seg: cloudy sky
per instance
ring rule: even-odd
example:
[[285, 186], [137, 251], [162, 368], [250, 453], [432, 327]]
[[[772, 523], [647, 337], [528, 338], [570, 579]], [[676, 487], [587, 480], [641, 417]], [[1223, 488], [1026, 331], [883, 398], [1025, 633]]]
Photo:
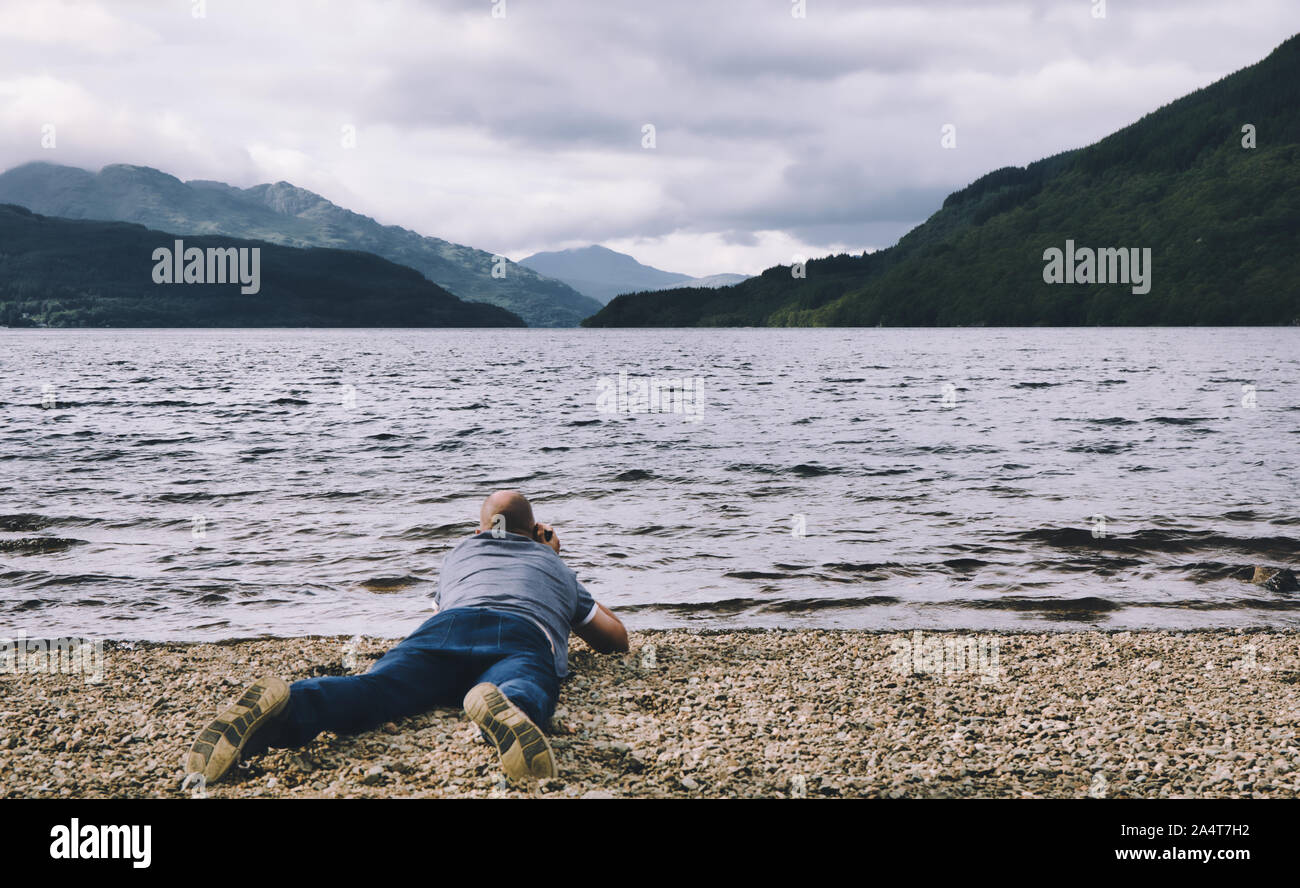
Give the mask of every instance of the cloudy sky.
[[[944, 195], [992, 169], [1088, 144], [1167, 102], [1260, 59], [1300, 28], [1300, 2], [1289, 0], [1109, 0], [1098, 18], [1099, 0], [850, 2], [807, 0], [803, 19], [792, 0], [517, 0], [274, 2], [263, 0], [0, 0], [0, 170], [38, 159], [95, 169], [116, 162], [154, 166], [183, 178], [216, 179], [243, 186], [284, 179], [379, 220], [520, 259], [531, 252], [600, 243], [659, 267], [687, 273], [750, 272], [800, 256], [885, 247], [937, 209]], [[940, 145], [944, 124], [956, 126], [956, 148]], [[55, 147], [42, 148], [42, 126], [55, 125]], [[344, 146], [344, 127], [355, 127], [355, 147]], [[645, 126], [654, 126], [654, 147], [645, 147]]]

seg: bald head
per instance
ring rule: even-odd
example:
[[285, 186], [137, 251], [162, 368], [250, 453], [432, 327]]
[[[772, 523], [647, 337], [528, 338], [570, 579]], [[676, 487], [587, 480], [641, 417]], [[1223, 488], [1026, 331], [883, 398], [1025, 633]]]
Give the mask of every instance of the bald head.
[[521, 493], [511, 490], [500, 490], [491, 494], [484, 500], [480, 512], [480, 532], [491, 530], [494, 516], [500, 514], [504, 516], [507, 531], [531, 538], [533, 534], [534, 518], [530, 503]]

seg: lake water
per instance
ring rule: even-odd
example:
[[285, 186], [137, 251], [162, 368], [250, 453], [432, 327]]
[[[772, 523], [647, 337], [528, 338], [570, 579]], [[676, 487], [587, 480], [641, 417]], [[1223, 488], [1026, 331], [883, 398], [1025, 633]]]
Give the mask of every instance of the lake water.
[[[561, 534], [565, 557], [594, 594], [639, 627], [803, 626], [1038, 629], [1300, 625], [1300, 594], [1273, 593], [1241, 579], [1252, 565], [1300, 562], [1300, 329], [487, 330], [0, 330], [0, 573], [0, 614], [5, 632], [129, 639], [189, 639], [341, 632], [400, 637], [426, 617], [442, 555], [475, 527], [479, 500], [494, 487], [519, 487]], [[597, 393], [622, 370], [632, 377], [702, 377], [699, 414], [600, 412]], [[77, 541], [50, 546], [31, 541], [51, 537]]]

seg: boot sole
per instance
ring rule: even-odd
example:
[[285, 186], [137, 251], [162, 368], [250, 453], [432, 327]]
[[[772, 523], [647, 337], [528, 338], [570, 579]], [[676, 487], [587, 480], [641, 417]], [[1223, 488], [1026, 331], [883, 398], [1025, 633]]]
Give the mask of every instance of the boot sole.
[[223, 711], [201, 731], [187, 755], [185, 765], [187, 774], [197, 773], [202, 775], [206, 783], [213, 783], [219, 780], [237, 763], [244, 748], [255, 732], [284, 710], [288, 703], [290, 693], [288, 684], [277, 677], [266, 677], [249, 686], [238, 700]]
[[540, 728], [493, 684], [483, 683], [472, 688], [464, 699], [464, 708], [469, 718], [477, 724], [497, 750], [503, 769], [508, 777], [517, 780], [543, 779], [558, 776], [554, 755], [548, 740]]

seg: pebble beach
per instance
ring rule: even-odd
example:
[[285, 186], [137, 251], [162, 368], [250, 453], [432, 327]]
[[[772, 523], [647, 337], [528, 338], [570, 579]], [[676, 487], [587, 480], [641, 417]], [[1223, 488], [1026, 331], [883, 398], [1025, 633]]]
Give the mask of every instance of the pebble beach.
[[22, 670], [0, 673], [0, 797], [203, 797], [792, 797], [1296, 797], [1300, 786], [1300, 633], [1269, 631], [1002, 633], [888, 633], [828, 630], [676, 631], [636, 632], [627, 655], [598, 655], [574, 639], [571, 666], [550, 731], [561, 775], [539, 784], [510, 784], [500, 772], [495, 755], [459, 710], [437, 710], [352, 737], [323, 734], [301, 750], [274, 750], [200, 791], [183, 787], [182, 755], [198, 730], [255, 678], [271, 672], [288, 680], [363, 671], [396, 640], [319, 637], [182, 644], [108, 642], [101, 677]]

